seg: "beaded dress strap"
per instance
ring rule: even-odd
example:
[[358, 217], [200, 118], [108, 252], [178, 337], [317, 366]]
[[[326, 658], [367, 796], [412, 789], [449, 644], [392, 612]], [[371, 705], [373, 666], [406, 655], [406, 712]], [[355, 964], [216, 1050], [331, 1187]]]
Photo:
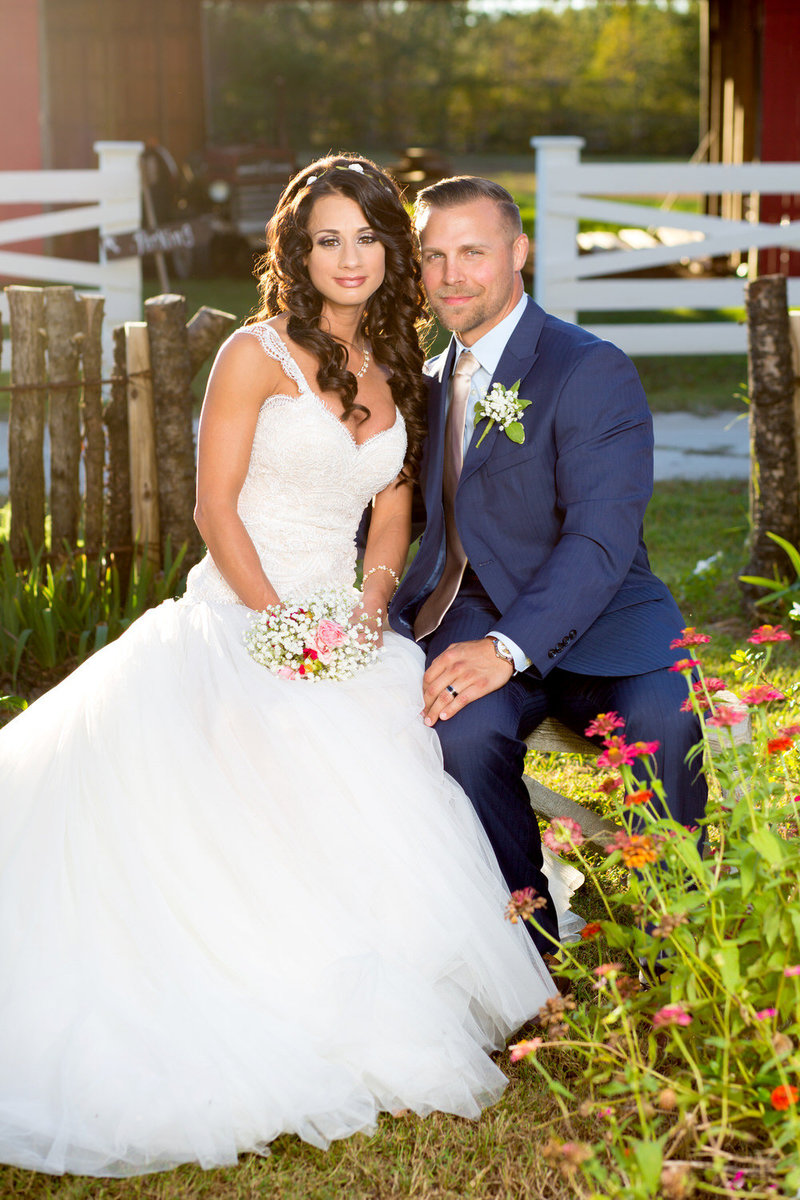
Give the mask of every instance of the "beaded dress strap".
[[273, 327], [265, 322], [262, 322], [243, 327], [243, 331], [251, 334], [257, 338], [266, 354], [279, 362], [286, 375], [296, 383], [301, 392], [311, 392], [310, 385], [292, 356], [285, 342]]

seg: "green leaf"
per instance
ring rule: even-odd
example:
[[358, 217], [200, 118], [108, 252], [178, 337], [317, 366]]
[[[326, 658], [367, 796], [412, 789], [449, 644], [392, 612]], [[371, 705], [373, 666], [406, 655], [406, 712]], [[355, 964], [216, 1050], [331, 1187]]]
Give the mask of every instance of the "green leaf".
[[506, 427], [505, 432], [509, 439], [516, 444], [522, 444], [525, 439], [525, 434], [523, 426], [520, 422], [513, 422]]
[[660, 1179], [663, 1162], [663, 1146], [666, 1134], [657, 1140], [648, 1141], [638, 1140], [632, 1141], [631, 1146], [644, 1183], [652, 1195], [657, 1195], [660, 1183]]
[[783, 840], [762, 826], [748, 835], [748, 840], [757, 852], [769, 863], [774, 866], [780, 865], [783, 861], [785, 853]]
[[737, 990], [740, 980], [739, 953], [738, 946], [730, 942], [726, 942], [713, 951], [710, 958], [720, 971], [724, 987], [729, 991], [733, 992]]

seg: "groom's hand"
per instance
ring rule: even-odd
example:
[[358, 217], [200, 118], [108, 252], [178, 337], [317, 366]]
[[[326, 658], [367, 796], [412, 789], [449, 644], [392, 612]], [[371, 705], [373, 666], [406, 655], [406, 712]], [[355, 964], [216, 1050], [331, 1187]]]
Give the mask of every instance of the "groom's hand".
[[454, 715], [469, 703], [502, 687], [513, 676], [513, 665], [495, 655], [493, 643], [485, 637], [477, 640], [455, 643], [432, 661], [426, 671], [423, 679], [424, 713], [425, 725], [432, 726], [440, 719], [445, 720]]

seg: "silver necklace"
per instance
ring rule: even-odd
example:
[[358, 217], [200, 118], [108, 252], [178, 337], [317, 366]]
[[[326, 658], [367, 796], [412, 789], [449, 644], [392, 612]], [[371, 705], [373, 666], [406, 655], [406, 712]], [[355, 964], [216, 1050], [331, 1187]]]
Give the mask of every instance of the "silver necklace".
[[368, 368], [370, 360], [370, 354], [369, 350], [365, 345], [364, 352], [364, 356], [362, 364], [359, 370], [355, 374], [355, 378], [361, 378], [366, 372]]

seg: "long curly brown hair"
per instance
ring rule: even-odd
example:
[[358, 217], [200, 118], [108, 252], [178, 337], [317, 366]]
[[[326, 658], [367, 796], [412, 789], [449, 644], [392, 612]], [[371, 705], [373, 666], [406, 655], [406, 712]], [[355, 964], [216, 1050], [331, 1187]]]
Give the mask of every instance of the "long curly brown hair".
[[370, 410], [356, 401], [357, 379], [347, 367], [347, 347], [320, 326], [323, 298], [311, 282], [305, 263], [313, 245], [306, 229], [314, 202], [324, 195], [339, 193], [356, 201], [385, 250], [385, 278], [366, 304], [361, 329], [376, 362], [386, 367], [392, 396], [405, 421], [409, 442], [403, 474], [409, 481], [417, 476], [426, 429], [427, 387], [422, 373], [423, 353], [419, 337], [425, 323], [424, 301], [410, 220], [394, 181], [371, 161], [359, 156], [343, 154], [320, 159], [299, 172], [286, 188], [267, 227], [267, 251], [257, 263], [260, 305], [247, 324], [287, 312], [287, 332], [293, 340], [311, 352], [318, 361], [317, 380], [321, 392], [335, 391], [342, 397], [344, 421], [358, 409], [368, 417]]

